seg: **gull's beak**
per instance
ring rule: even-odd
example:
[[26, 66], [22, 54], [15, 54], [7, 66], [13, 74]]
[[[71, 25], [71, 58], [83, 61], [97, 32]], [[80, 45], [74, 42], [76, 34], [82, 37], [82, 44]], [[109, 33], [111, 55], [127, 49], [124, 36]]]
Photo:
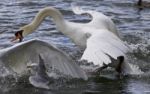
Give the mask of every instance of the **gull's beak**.
[[28, 69], [32, 68], [33, 67], [28, 65], [27, 68]]
[[38, 64], [36, 63], [30, 63], [32, 64], [28, 63], [27, 66], [27, 68], [30, 68], [38, 66]]
[[89, 13], [85, 13], [82, 15], [85, 15], [90, 18], [92, 18], [92, 17]]
[[20, 30], [16, 32], [14, 37], [12, 38], [11, 42], [15, 42], [15, 41], [19, 40], [20, 43], [23, 39], [23, 35], [22, 37], [23, 30]]

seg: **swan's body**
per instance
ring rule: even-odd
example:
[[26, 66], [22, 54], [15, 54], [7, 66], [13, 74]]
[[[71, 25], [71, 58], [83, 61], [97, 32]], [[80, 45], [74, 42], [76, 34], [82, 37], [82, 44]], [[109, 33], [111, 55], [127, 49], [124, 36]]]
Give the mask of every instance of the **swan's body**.
[[55, 47], [56, 46], [51, 45], [48, 43], [38, 40], [30, 40], [25, 42], [19, 43], [11, 47], [0, 50], [0, 63], [4, 64], [7, 68], [9, 68], [13, 71], [19, 74], [23, 74], [26, 73], [27, 69], [27, 63], [35, 63], [39, 62], [39, 54], [41, 55], [44, 60], [45, 65], [46, 63], [46, 68], [51, 68], [53, 70], [57, 69], [60, 73], [71, 76], [75, 78], [82, 78], [86, 80], [87, 78], [87, 77], [84, 71], [74, 62], [64, 53]]
[[[102, 68], [103, 64], [109, 65], [107, 64], [112, 63], [110, 58], [108, 57], [110, 56], [115, 59], [120, 56], [124, 56], [126, 59], [126, 55], [125, 55], [129, 50], [129, 48], [120, 40], [119, 35], [114, 24], [110, 18], [101, 13], [93, 11], [88, 11], [80, 10], [79, 8], [75, 8], [73, 9], [76, 14], [82, 14], [87, 13], [91, 15], [93, 19], [88, 23], [80, 23], [70, 22], [64, 19], [61, 13], [56, 9], [51, 7], [47, 7], [39, 11], [39, 12], [31, 23], [19, 29], [22, 31], [22, 36], [25, 36], [31, 33], [38, 27], [45, 17], [50, 16], [54, 19], [53, 20], [57, 27], [57, 29], [70, 38], [74, 43], [80, 47], [85, 49], [85, 50], [81, 58], [81, 60], [88, 60], [86, 61], [92, 62], [96, 65], [98, 65]], [[131, 67], [129, 66], [127, 62], [123, 62], [126, 64], [122, 64], [122, 66], [123, 68], [123, 65], [128, 66], [128, 70], [122, 68], [122, 70], [125, 73], [129, 73], [133, 71]], [[19, 33], [21, 32], [16, 32]]]

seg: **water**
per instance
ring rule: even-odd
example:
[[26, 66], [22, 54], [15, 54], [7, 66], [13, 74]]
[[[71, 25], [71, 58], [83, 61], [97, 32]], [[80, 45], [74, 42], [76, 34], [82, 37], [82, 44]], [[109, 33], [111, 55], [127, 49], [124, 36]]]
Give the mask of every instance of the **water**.
[[[40, 9], [48, 6], [52, 6], [58, 8], [63, 14], [67, 20], [79, 22], [87, 22], [91, 19], [86, 16], [73, 15], [70, 5], [73, 1], [77, 3], [85, 8], [96, 10], [102, 12], [112, 18], [116, 24], [121, 35], [123, 40], [127, 42], [133, 50], [133, 52], [129, 57], [131, 62], [139, 66], [145, 73], [145, 74], [137, 76], [126, 77], [122, 79], [117, 79], [111, 72], [107, 71], [104, 76], [98, 77], [92, 77], [86, 82], [79, 80], [76, 81], [72, 80], [69, 82], [58, 82], [62, 85], [54, 84], [53, 89], [47, 90], [35, 88], [27, 82], [27, 77], [16, 79], [12, 76], [9, 76], [5, 78], [0, 78], [0, 94], [101, 94], [111, 94], [109, 93], [116, 94], [150, 94], [150, 79], [149, 81], [150, 74], [149, 70], [150, 64], [149, 65], [150, 59], [150, 20], [149, 22], [150, 16], [150, 9], [147, 8], [141, 11], [140, 12], [134, 4], [135, 4], [137, 0], [31, 0], [0, 0], [0, 32], [4, 31], [6, 32], [0, 35], [0, 49], [5, 48], [14, 45], [14, 44], [10, 42], [10, 38], [13, 36], [14, 32], [18, 30], [20, 26], [30, 23], [30, 22], [38, 11]], [[81, 53], [78, 47], [76, 46], [67, 38], [61, 33], [56, 30], [55, 26], [48, 16], [41, 25], [37, 30], [37, 31], [25, 38], [25, 40], [36, 38], [44, 40], [48, 42], [50, 41], [58, 47], [62, 49], [72, 56], [72, 58], [76, 59], [80, 57]]]

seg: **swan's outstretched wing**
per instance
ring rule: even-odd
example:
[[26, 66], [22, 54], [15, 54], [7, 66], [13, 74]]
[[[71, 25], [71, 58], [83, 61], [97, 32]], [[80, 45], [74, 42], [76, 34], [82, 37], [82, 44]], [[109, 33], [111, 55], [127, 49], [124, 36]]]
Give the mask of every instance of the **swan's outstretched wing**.
[[92, 62], [96, 65], [102, 66], [104, 62], [106, 64], [112, 63], [111, 62], [111, 61], [109, 57], [110, 56], [115, 59], [117, 59], [118, 56], [125, 56], [125, 53], [130, 50], [129, 49], [119, 38], [112, 33], [106, 30], [99, 30], [99, 32], [97, 33], [93, 33], [93, 35], [91, 35], [91, 36], [87, 41], [87, 46], [83, 54], [81, 59], [84, 60], [89, 60], [87, 61]]
[[58, 70], [59, 71], [64, 74], [69, 75], [76, 78], [80, 78], [87, 79], [87, 77], [84, 71], [74, 62], [64, 53], [52, 45], [48, 43], [38, 40], [30, 40], [30, 41], [19, 43], [16, 45], [9, 48], [3, 49], [0, 53], [0, 58], [1, 62], [5, 64], [5, 65], [9, 67], [14, 71], [18, 73], [23, 73], [26, 69], [27, 63], [30, 62], [34, 63], [39, 61], [39, 54], [42, 55], [43, 59], [45, 60], [46, 66], [47, 67]]
[[118, 32], [116, 27], [114, 23], [110, 18], [110, 17], [107, 16], [100, 12], [95, 11], [91, 10], [85, 10], [80, 7], [76, 6], [72, 4], [72, 9], [74, 13], [79, 15], [83, 14], [87, 14], [91, 16], [92, 18], [92, 20], [88, 23], [87, 24], [88, 27], [90, 27], [98, 29], [107, 29], [112, 32], [115, 33], [119, 38], [119, 32]]

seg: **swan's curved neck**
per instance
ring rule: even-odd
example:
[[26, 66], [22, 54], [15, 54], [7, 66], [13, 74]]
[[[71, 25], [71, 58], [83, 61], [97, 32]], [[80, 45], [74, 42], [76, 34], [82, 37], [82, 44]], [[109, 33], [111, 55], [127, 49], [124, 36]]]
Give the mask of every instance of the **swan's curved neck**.
[[45, 8], [38, 12], [38, 13], [30, 24], [31, 27], [32, 25], [32, 30], [34, 31], [37, 27], [38, 29], [38, 27], [47, 16], [49, 16], [53, 18], [54, 22], [59, 30], [60, 30], [64, 29], [65, 25], [64, 27], [65, 23], [65, 21], [61, 13], [56, 9], [51, 7], [46, 7], [48, 8]]

